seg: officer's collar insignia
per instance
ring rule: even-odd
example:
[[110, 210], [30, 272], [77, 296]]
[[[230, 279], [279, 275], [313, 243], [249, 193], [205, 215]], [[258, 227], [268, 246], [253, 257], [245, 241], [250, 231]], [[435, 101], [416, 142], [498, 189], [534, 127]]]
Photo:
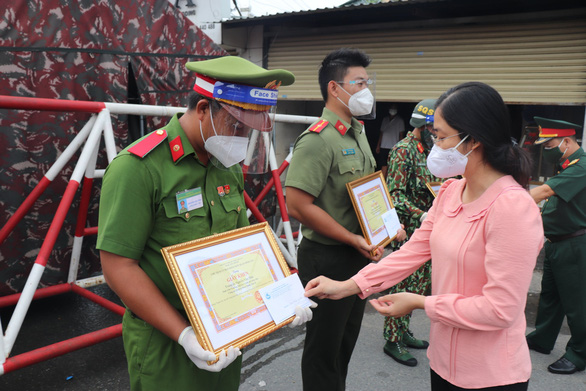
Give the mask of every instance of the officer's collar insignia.
[[338, 120], [335, 125], [336, 130], [342, 135], [346, 135], [345, 134], [347, 130], [347, 127], [343, 124], [341, 120]]
[[562, 169], [564, 169], [578, 162], [581, 159], [575, 159], [572, 161], [570, 162], [567, 158], [566, 160], [562, 165]]
[[169, 145], [171, 152], [174, 163], [175, 162], [183, 156], [184, 154], [183, 146], [182, 145], [180, 136], [177, 136], [175, 139], [169, 142]]

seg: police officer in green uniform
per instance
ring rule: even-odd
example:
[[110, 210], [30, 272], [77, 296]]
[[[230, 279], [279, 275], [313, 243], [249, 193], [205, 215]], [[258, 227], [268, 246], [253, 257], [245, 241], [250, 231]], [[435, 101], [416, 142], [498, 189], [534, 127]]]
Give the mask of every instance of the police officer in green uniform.
[[541, 290], [536, 321], [536, 330], [527, 335], [528, 348], [548, 355], [554, 346], [565, 315], [571, 334], [564, 356], [547, 367], [550, 372], [560, 374], [571, 374], [585, 369], [586, 365], [586, 179], [586, 154], [576, 141], [576, 132], [581, 126], [564, 121], [535, 117], [540, 130], [539, 138], [534, 144], [544, 144], [543, 159], [557, 165], [559, 172], [544, 184], [529, 191], [537, 203], [546, 200], [542, 210], [544, 232], [546, 237], [544, 266]]
[[[411, 116], [410, 123], [414, 128], [406, 137], [394, 146], [388, 157], [388, 167], [387, 186], [400, 221], [405, 227], [408, 239], [420, 225], [424, 218], [428, 209], [432, 206], [434, 195], [428, 188], [427, 183], [439, 181], [428, 171], [426, 159], [432, 146], [433, 118], [436, 99], [424, 99], [416, 105]], [[417, 365], [417, 361], [406, 348], [425, 349], [430, 345], [427, 341], [417, 339], [409, 329], [411, 314], [399, 318], [385, 317], [383, 335], [386, 341], [383, 351], [396, 361], [404, 365], [411, 366]], [[409, 292], [425, 295], [429, 294], [431, 286], [431, 261], [429, 261], [400, 283], [391, 288], [390, 293]], [[398, 249], [402, 243], [392, 243], [393, 249]]]
[[[325, 105], [321, 118], [297, 138], [286, 180], [287, 205], [290, 215], [301, 222], [303, 237], [298, 250], [298, 262], [300, 279], [305, 284], [314, 277], [324, 275], [336, 280], [346, 280], [371, 261], [380, 259], [384, 248], [368, 244], [360, 234], [360, 226], [345, 184], [374, 172], [375, 163], [362, 124], [353, 117], [368, 114], [372, 111], [374, 100], [369, 88], [371, 82], [365, 69], [371, 61], [363, 52], [352, 49], [339, 49], [326, 56], [321, 65], [318, 78]], [[355, 295], [338, 301], [316, 299], [319, 303], [313, 314], [313, 320], [307, 324], [305, 344], [302, 359], [303, 390], [344, 390], [349, 361], [360, 330], [365, 302]], [[376, 250], [375, 256], [370, 255], [370, 250]]]
[[211, 60], [187, 63], [186, 67], [196, 73], [196, 83], [185, 114], [174, 116], [166, 126], [140, 139], [121, 152], [107, 168], [102, 187], [97, 247], [100, 251], [102, 266], [107, 283], [119, 296], [127, 307], [123, 320], [123, 337], [132, 390], [237, 390], [240, 382], [241, 355], [238, 349], [231, 347], [221, 353], [218, 361], [210, 366], [207, 362], [217, 360], [214, 353], [203, 350], [189, 324], [183, 307], [160, 251], [162, 247], [200, 238], [248, 225], [243, 193], [244, 189], [242, 169], [238, 163], [245, 159], [248, 137], [252, 129], [262, 132], [272, 130], [271, 112], [275, 106], [278, 84], [288, 85], [294, 83], [294, 75], [285, 70], [266, 70], [241, 58], [228, 56]]

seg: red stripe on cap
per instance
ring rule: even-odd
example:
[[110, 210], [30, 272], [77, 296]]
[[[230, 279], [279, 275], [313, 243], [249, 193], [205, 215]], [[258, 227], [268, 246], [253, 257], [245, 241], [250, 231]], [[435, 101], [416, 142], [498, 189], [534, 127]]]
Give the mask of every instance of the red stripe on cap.
[[571, 136], [576, 134], [575, 129], [571, 128], [562, 129], [546, 128], [540, 128], [540, 132], [539, 136], [542, 137], [566, 137]]
[[[197, 74], [196, 72], [196, 81], [193, 88], [194, 91], [204, 96], [209, 98], [213, 98], [213, 87], [217, 80], [203, 75], [201, 74]], [[198, 79], [203, 80], [207, 85], [207, 83], [211, 84], [211, 88], [205, 89], [201, 84], [201, 82], [198, 86]]]

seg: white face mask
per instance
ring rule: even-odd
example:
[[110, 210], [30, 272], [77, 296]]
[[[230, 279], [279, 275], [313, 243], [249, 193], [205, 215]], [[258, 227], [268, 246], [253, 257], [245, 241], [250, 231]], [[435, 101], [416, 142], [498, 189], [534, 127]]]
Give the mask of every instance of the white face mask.
[[464, 174], [468, 159], [467, 157], [472, 151], [471, 149], [465, 156], [457, 150], [457, 147], [465, 141], [468, 136], [467, 134], [454, 148], [443, 149], [437, 145], [433, 146], [427, 159], [427, 166], [431, 174], [439, 178], [448, 178]]
[[389, 111], [389, 115], [391, 116], [395, 116], [397, 114], [397, 110], [395, 109], [390, 109]]
[[218, 135], [216, 132], [212, 114], [210, 108], [210, 114], [212, 126], [215, 135], [210, 137], [205, 141], [200, 120], [200, 132], [201, 136], [204, 141], [204, 148], [225, 167], [227, 168], [239, 163], [245, 159], [248, 145], [248, 138], [246, 137]]
[[339, 97], [337, 99], [345, 105], [350, 111], [353, 116], [360, 116], [370, 114], [373, 108], [374, 98], [372, 94], [368, 88], [365, 88], [359, 91], [352, 95], [346, 91], [343, 87], [339, 87], [350, 96], [349, 102], [347, 106]]

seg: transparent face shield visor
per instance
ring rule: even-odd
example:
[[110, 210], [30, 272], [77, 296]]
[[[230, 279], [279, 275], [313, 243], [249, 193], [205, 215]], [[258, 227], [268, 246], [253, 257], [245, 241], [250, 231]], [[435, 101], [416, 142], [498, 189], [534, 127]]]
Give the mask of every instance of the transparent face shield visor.
[[222, 102], [212, 101], [211, 108], [211, 114], [214, 131], [206, 140], [206, 148], [211, 155], [210, 161], [217, 167], [223, 169], [230, 169], [237, 164], [241, 166], [244, 173], [261, 174], [270, 171], [270, 147], [272, 139], [276, 106], [272, 106], [267, 110], [259, 111], [244, 109]]

